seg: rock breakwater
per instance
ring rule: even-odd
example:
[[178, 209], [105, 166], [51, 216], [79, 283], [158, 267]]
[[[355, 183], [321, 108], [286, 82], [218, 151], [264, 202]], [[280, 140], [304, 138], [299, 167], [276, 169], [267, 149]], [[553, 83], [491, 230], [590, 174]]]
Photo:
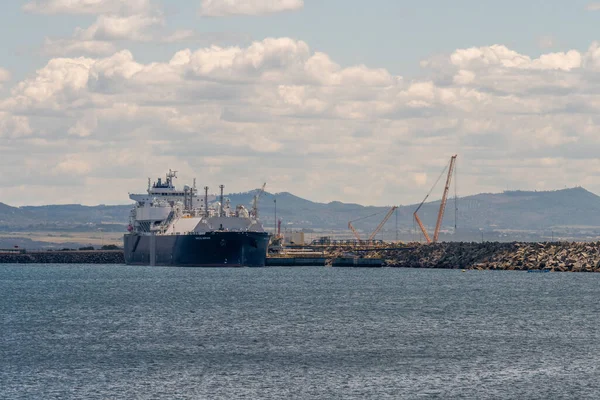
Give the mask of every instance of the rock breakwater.
[[0, 263], [31, 264], [31, 263], [38, 264], [124, 264], [124, 253], [119, 249], [114, 251], [59, 251], [31, 252], [19, 253], [15, 252], [7, 253], [0, 253]]
[[385, 258], [385, 265], [392, 267], [427, 268], [492, 270], [541, 270], [579, 272], [600, 272], [600, 243], [490, 243], [441, 243], [428, 245], [416, 244], [410, 244], [404, 249], [389, 249], [372, 252], [369, 256]]

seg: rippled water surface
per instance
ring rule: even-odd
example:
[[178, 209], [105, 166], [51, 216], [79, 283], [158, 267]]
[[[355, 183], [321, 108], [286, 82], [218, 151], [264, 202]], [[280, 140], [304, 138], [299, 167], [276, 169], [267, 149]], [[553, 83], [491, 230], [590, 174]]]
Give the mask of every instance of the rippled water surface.
[[24, 266], [0, 265], [0, 399], [153, 399], [414, 398], [600, 398], [600, 382], [597, 371], [600, 360], [599, 275], [385, 269], [285, 268], [245, 269], [193, 269], [111, 266]]

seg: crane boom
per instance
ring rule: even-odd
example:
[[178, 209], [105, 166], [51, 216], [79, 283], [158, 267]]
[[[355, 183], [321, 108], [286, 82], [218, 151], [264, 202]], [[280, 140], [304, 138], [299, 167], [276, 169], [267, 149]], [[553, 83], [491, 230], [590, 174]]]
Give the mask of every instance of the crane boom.
[[446, 206], [448, 194], [451, 182], [453, 172], [457, 155], [451, 157], [446, 183], [443, 194], [438, 215], [437, 221], [434, 233], [433, 241], [438, 242], [439, 234]]
[[254, 218], [258, 218], [258, 201], [260, 197], [264, 192], [266, 187], [266, 182], [265, 182], [260, 190], [254, 197], [253, 201], [252, 214]]
[[415, 211], [413, 215], [421, 230], [428, 244], [432, 243], [432, 241], [426, 230], [426, 229], [419, 217], [417, 213], [417, 211]]
[[370, 241], [374, 239], [377, 234], [382, 229], [385, 224], [393, 214], [396, 209], [398, 208], [397, 206], [393, 206], [388, 212], [384, 218], [381, 222], [369, 237], [368, 240]]
[[353, 222], [351, 221], [349, 222], [348, 223], [348, 227], [353, 233], [355, 237], [358, 241], [361, 241], [360, 235], [359, 234], [355, 228], [353, 226], [351, 222]]

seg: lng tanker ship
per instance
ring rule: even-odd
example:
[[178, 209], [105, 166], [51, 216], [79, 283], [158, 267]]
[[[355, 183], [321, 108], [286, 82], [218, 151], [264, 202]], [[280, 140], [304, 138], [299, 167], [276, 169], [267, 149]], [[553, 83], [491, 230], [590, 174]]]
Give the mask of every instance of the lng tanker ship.
[[169, 170], [165, 180], [159, 179], [151, 185], [149, 178], [147, 194], [129, 194], [136, 203], [130, 214], [129, 233], [124, 235], [125, 260], [127, 264], [141, 265], [205, 267], [261, 267], [265, 265], [269, 235], [264, 229], [258, 218], [257, 195], [254, 199], [253, 207], [249, 210], [243, 205], [231, 206], [229, 199], [224, 199], [223, 192], [224, 186], [220, 185], [220, 196], [208, 195], [208, 187], [204, 187], [204, 196], [198, 196], [195, 180], [193, 187], [185, 186], [182, 191], [175, 188], [176, 171]]

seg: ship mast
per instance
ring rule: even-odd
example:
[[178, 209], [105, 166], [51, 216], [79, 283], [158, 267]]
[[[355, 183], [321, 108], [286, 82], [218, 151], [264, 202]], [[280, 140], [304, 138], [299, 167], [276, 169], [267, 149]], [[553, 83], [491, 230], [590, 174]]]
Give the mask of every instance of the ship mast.
[[209, 187], [207, 186], [204, 187], [205, 193], [204, 203], [205, 211], [205, 217], [207, 218], [209, 217], [208, 200], [208, 193]]
[[224, 185], [221, 185], [219, 186], [220, 190], [220, 201], [219, 212], [219, 216], [222, 217], [224, 216], [223, 201], [224, 203]]

